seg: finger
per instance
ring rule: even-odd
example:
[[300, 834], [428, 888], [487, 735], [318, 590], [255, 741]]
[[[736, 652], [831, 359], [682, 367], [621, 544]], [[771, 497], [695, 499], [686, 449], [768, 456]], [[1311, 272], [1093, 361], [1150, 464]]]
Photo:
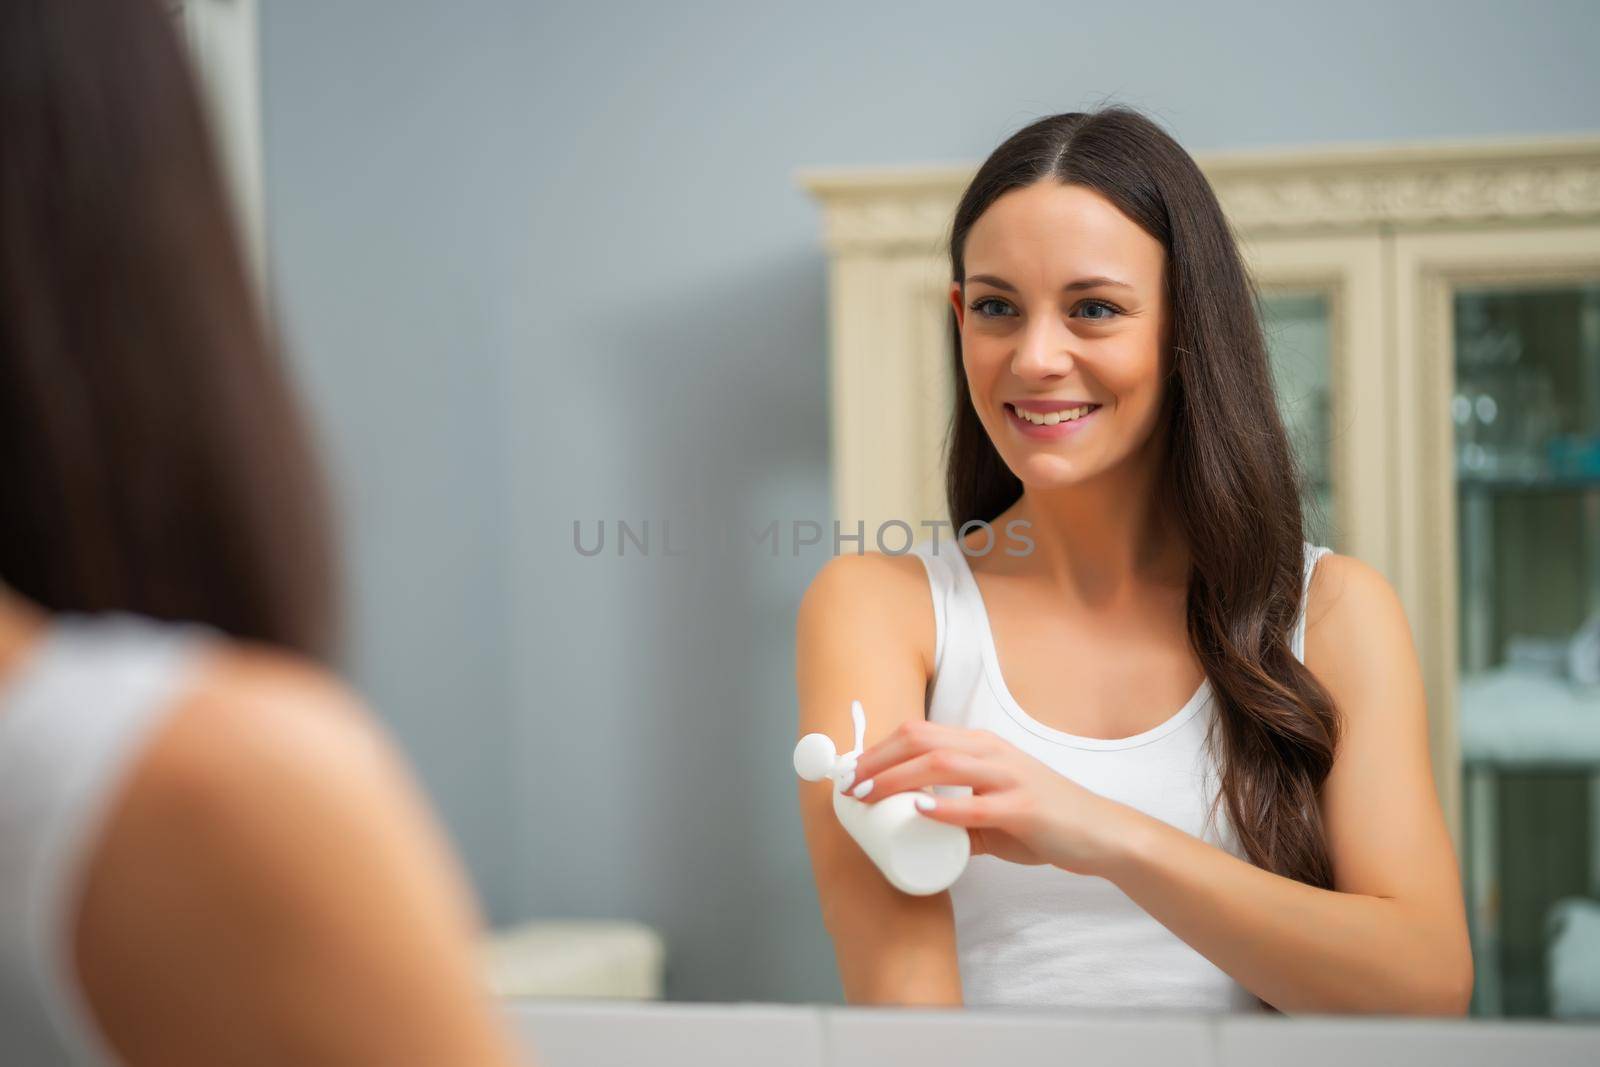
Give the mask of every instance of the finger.
[[940, 748], [947, 748], [977, 756], [993, 755], [1002, 742], [989, 731], [969, 730], [915, 718], [901, 724], [887, 737], [869, 747], [856, 758], [853, 781], [860, 782], [912, 757]]
[[919, 798], [918, 807], [919, 812], [930, 819], [970, 829], [988, 828], [1005, 829], [1004, 824], [1007, 820], [1007, 810], [1003, 798], [978, 794], [970, 796], [923, 794], [928, 798], [925, 802]]
[[861, 777], [850, 793], [859, 799], [874, 802], [899, 793], [936, 785], [969, 786], [979, 792], [1006, 788], [1014, 784], [1014, 777], [1007, 769], [985, 759], [952, 749], [941, 748], [911, 758], [886, 769], [874, 777]]

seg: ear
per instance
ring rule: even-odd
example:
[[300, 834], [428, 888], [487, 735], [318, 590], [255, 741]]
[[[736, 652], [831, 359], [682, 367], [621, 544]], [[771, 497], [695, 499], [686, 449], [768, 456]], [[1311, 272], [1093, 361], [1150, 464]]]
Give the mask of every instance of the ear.
[[959, 330], [964, 324], [964, 315], [965, 309], [963, 299], [963, 287], [961, 283], [952, 282], [949, 293], [949, 298], [956, 317], [956, 323]]

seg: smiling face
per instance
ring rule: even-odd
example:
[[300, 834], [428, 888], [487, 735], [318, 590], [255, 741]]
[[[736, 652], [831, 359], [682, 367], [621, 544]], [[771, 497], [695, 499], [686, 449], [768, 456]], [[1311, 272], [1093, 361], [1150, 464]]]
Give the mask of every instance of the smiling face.
[[1140, 451], [1157, 428], [1170, 356], [1167, 343], [1166, 252], [1160, 243], [1095, 190], [1049, 179], [1002, 195], [975, 221], [964, 243], [965, 289], [953, 283], [949, 294], [959, 322], [964, 371], [976, 413], [1004, 462], [1026, 487], [1046, 489], [1077, 482], [1115, 466]]

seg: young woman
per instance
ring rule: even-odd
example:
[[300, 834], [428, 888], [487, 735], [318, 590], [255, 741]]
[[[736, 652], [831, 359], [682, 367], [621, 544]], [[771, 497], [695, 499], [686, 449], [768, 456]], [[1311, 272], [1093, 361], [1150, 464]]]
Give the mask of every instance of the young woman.
[[1473, 978], [1455, 856], [1432, 785], [1421, 674], [1402, 605], [1374, 568], [1303, 540], [1299, 471], [1277, 409], [1253, 290], [1216, 198], [1194, 161], [1153, 122], [1126, 108], [1044, 118], [1010, 137], [980, 168], [957, 207], [950, 244], [955, 396], [946, 485], [954, 533], [924, 539], [906, 557], [872, 553], [829, 560], [802, 599], [797, 628], [800, 731], [850, 738], [850, 701], [863, 700], [870, 731], [848, 787], [867, 802], [931, 786], [926, 816], [969, 829], [975, 857], [949, 892], [918, 898], [894, 891], [837, 823], [825, 784], [801, 785], [801, 806], [822, 907], [849, 1002], [1308, 1012], [1464, 1013]]
[[0, 616], [0, 1063], [110, 1065], [271, 1064], [510, 1065], [517, 1057], [478, 972], [477, 903], [400, 753], [367, 710], [319, 662], [332, 652], [334, 570], [321, 511], [322, 485], [254, 299], [192, 79], [166, 10], [151, 0], [11, 0], [0, 6]]

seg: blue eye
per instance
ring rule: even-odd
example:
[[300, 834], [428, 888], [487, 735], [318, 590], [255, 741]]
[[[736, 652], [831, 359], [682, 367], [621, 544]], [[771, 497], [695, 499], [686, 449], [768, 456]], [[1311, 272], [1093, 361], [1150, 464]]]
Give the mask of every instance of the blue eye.
[[1005, 306], [1004, 302], [992, 297], [985, 297], [973, 302], [970, 306], [971, 310], [976, 311], [982, 317], [987, 318], [1000, 317], [998, 316], [981, 310], [983, 306], [991, 303]]
[[[1124, 313], [1119, 308], [1103, 300], [1091, 299], [1080, 305], [1079, 310], [1095, 308], [1108, 313], [1101, 315], [1091, 315], [1080, 316], [1089, 321], [1105, 322]], [[996, 304], [1002, 307], [1009, 307], [1005, 302], [991, 296], [980, 298], [968, 306], [983, 318], [1009, 317], [984, 310], [985, 305]]]

